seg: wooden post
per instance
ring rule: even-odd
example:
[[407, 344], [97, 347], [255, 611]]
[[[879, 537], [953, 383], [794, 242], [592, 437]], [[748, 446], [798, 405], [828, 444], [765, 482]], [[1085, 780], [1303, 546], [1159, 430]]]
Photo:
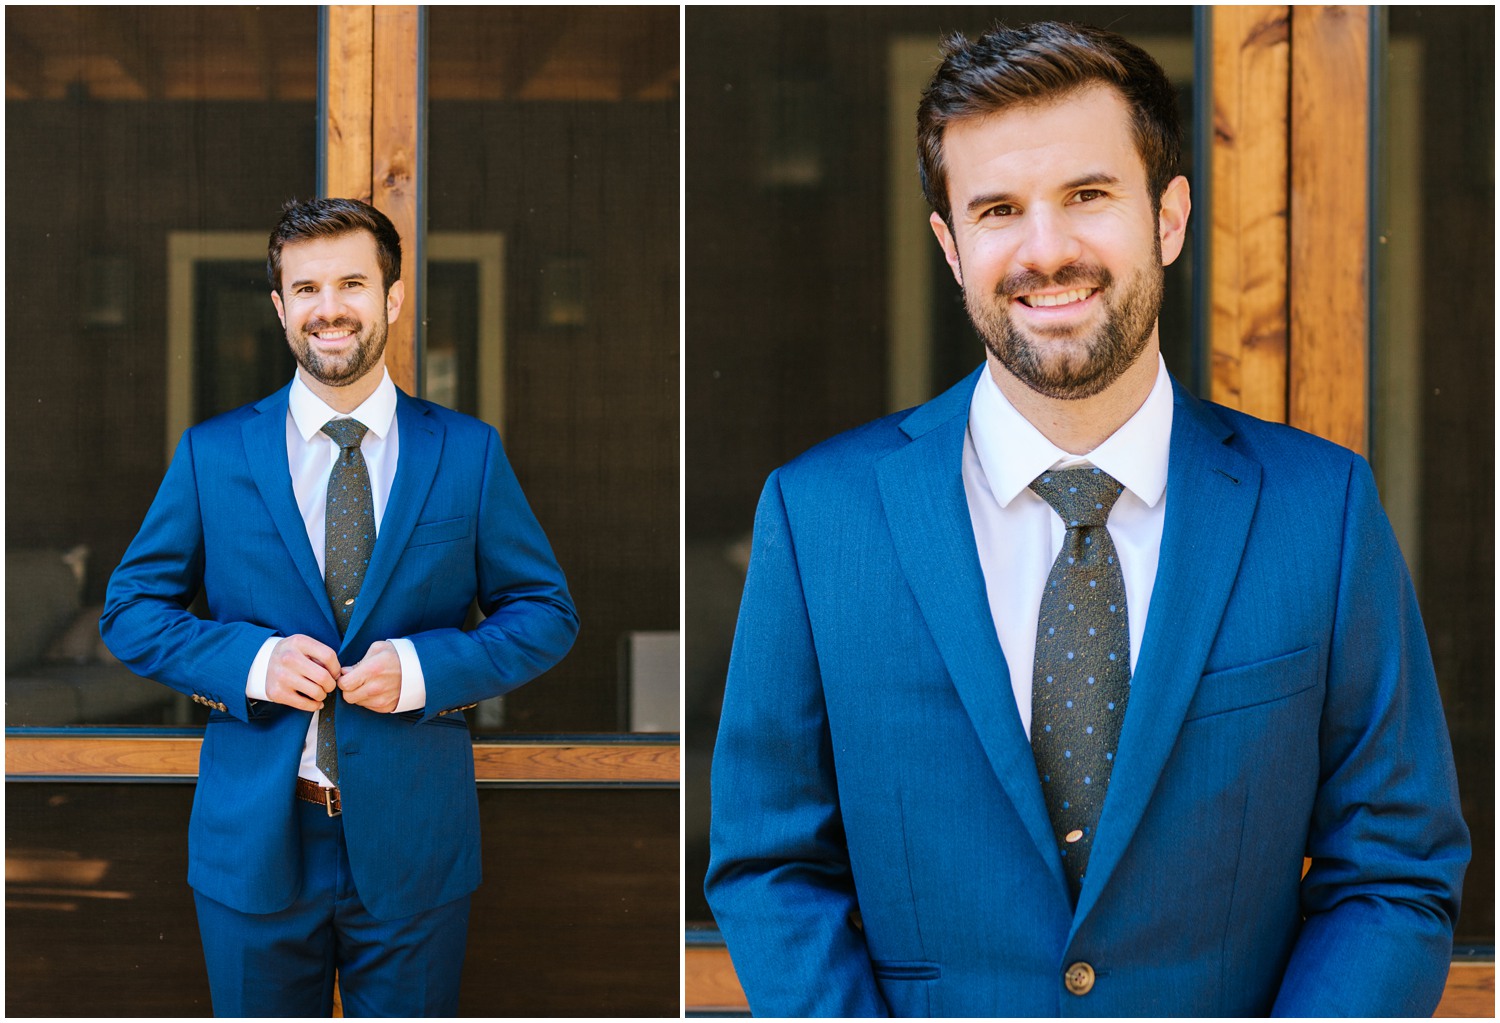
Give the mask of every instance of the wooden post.
[[1368, 168], [1370, 11], [1360, 6], [1296, 6], [1291, 14], [1291, 165], [1289, 422], [1364, 454], [1367, 448], [1368, 360]]
[[327, 75], [324, 91], [324, 170], [321, 195], [356, 198], [371, 202], [392, 220], [402, 239], [406, 303], [399, 320], [390, 327], [385, 360], [395, 384], [410, 393], [418, 393], [417, 328], [422, 312], [419, 240], [422, 214], [420, 129], [421, 17], [418, 6], [338, 6], [327, 8]]
[[1265, 419], [1284, 423], [1287, 415], [1287, 308], [1289, 33], [1287, 6], [1216, 6], [1210, 9], [1213, 56], [1212, 87], [1212, 209], [1202, 211], [1210, 216], [1212, 400]]

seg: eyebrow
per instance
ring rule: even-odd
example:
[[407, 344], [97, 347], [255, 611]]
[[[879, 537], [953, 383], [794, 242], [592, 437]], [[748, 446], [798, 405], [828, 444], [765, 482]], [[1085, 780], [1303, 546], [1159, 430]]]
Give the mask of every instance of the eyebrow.
[[[1079, 177], [1067, 182], [1061, 187], [1061, 191], [1068, 191], [1092, 185], [1119, 185], [1120, 179], [1114, 175], [1104, 172], [1093, 172]], [[965, 210], [971, 213], [983, 207], [1005, 203], [1014, 203], [1018, 200], [1012, 192], [997, 192], [978, 196], [968, 202]]]
[[[360, 272], [350, 272], [338, 278], [339, 282], [354, 280], [358, 280], [365, 281], [369, 280], [368, 275]], [[310, 279], [299, 279], [286, 286], [289, 290], [298, 288], [304, 285], [311, 285], [318, 282]]]

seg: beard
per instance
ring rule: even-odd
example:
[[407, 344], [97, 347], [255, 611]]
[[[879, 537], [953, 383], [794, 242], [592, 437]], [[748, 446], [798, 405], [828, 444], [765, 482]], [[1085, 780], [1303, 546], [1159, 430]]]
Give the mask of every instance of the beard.
[[[1104, 267], [1068, 265], [1049, 276], [1026, 270], [1003, 279], [990, 296], [972, 294], [964, 288], [965, 309], [989, 352], [1013, 375], [1042, 396], [1064, 400], [1079, 400], [1097, 395], [1114, 383], [1142, 355], [1156, 323], [1162, 299], [1164, 274], [1159, 255], [1154, 263], [1135, 273], [1117, 291], [1113, 275]], [[1010, 302], [1018, 295], [1050, 287], [1066, 288], [1096, 286], [1104, 306], [1104, 322], [1090, 333], [1087, 328], [1059, 327], [1029, 330], [1016, 323], [1010, 312]]]
[[[298, 364], [314, 379], [328, 386], [343, 386], [358, 380], [380, 361], [387, 341], [388, 323], [383, 314], [367, 331], [359, 320], [344, 315], [332, 321], [313, 319], [299, 329], [287, 328], [286, 335], [289, 346]], [[347, 329], [352, 331], [356, 344], [350, 352], [342, 355], [326, 355], [315, 350], [309, 336], [319, 330]]]

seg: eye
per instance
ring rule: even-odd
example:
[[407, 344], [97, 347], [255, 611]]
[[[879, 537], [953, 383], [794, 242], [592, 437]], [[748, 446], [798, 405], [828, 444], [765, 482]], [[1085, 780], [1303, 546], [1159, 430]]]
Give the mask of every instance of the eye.
[[1084, 189], [1075, 194], [1075, 200], [1079, 202], [1088, 202], [1105, 197], [1106, 193], [1098, 189]]
[[1013, 205], [1009, 204], [1001, 204], [985, 209], [982, 216], [987, 217], [1007, 217], [1015, 215], [1017, 211]]

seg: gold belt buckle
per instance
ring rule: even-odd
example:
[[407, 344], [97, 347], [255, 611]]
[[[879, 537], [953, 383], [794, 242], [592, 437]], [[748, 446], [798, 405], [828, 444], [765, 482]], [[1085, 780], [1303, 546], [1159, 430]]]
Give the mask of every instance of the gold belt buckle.
[[336, 790], [333, 788], [323, 788], [324, 800], [327, 814], [330, 818], [341, 815], [341, 809], [335, 809], [332, 800], [332, 793]]

